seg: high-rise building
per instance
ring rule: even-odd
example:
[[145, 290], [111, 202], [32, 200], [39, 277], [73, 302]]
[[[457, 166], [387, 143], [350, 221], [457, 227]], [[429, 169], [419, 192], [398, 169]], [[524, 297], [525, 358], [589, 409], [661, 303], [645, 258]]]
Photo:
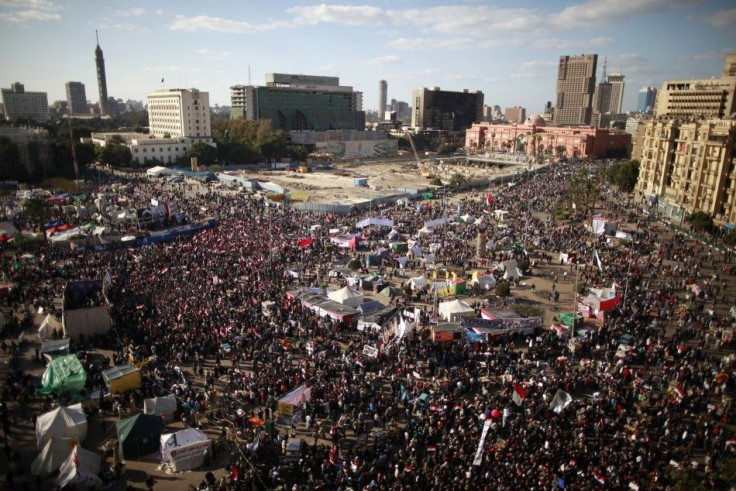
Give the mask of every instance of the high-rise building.
[[266, 75], [266, 86], [231, 86], [231, 104], [238, 107], [237, 112], [241, 112], [247, 120], [271, 120], [272, 127], [286, 131], [301, 130], [312, 130], [319, 131], [343, 129], [364, 131], [365, 125], [365, 114], [362, 109], [362, 92], [355, 91], [349, 86], [340, 86], [338, 77], [270, 73]]
[[659, 208], [665, 216], [675, 220], [682, 220], [686, 213], [701, 211], [713, 216], [716, 224], [723, 226], [736, 224], [736, 149], [732, 143], [736, 137], [736, 121], [729, 119], [720, 119], [683, 121], [677, 118], [666, 118], [665, 120], [651, 119], [641, 123], [637, 135], [639, 151], [631, 157], [641, 160], [637, 190], [652, 197], [657, 197]]
[[611, 93], [609, 105], [610, 113], [619, 114], [622, 112], [622, 107], [625, 84], [624, 80], [625, 76], [620, 73], [613, 73], [608, 76], [608, 83], [611, 84]]
[[722, 77], [729, 77], [736, 76], [736, 52], [731, 54], [727, 54], [725, 59], [723, 72]]
[[638, 111], [644, 114], [649, 114], [653, 109], [655, 102], [657, 94], [657, 89], [653, 87], [644, 87], [638, 92], [637, 107], [637, 111]]
[[173, 138], [185, 138], [210, 142], [211, 138], [211, 121], [208, 92], [202, 92], [197, 89], [164, 89], [152, 93], [147, 96], [150, 134], [158, 138], [162, 138], [166, 136]]
[[378, 117], [379, 121], [385, 121], [385, 114], [387, 103], [387, 82], [384, 80], [379, 80], [379, 94]]
[[482, 121], [483, 113], [484, 94], [480, 91], [471, 92], [466, 89], [460, 92], [443, 91], [438, 87], [431, 89], [425, 88], [413, 91], [412, 110], [412, 126], [416, 128], [456, 132], [468, 129], [473, 123]]
[[99, 44], [99, 40], [96, 30], [97, 45], [95, 51], [95, 58], [99, 96], [99, 106], [101, 115], [108, 115], [108, 97], [106, 81], [105, 65], [103, 52]]
[[6, 119], [12, 121], [20, 118], [33, 120], [37, 122], [44, 122], [49, 120], [49, 108], [47, 92], [29, 92], [25, 91], [24, 85], [18, 82], [14, 82], [9, 89], [2, 88], [1, 92], [2, 102]]
[[[248, 107], [252, 108], [255, 95], [254, 87], [243, 85], [234, 85], [230, 87], [231, 91], [230, 119], [237, 119], [246, 118], [246, 111]], [[249, 94], [250, 96], [250, 104], [249, 101]], [[253, 119], [252, 117], [248, 119]]]
[[[662, 116], [685, 118], [690, 117], [727, 118], [736, 111], [736, 75], [705, 79], [664, 81], [657, 95], [655, 106], [655, 115]], [[724, 73], [730, 73], [735, 55], [728, 55], [724, 63]]]
[[554, 124], [559, 126], [576, 125], [589, 125], [591, 120], [593, 96], [595, 89], [597, 62], [597, 53], [577, 56], [561, 56], [559, 61], [557, 81], [557, 95], [554, 113]]
[[505, 110], [505, 117], [506, 121], [513, 123], [518, 123], [520, 124], [526, 122], [526, 109], [522, 107], [518, 106], [508, 107]]
[[65, 84], [67, 100], [67, 106], [71, 114], [81, 114], [88, 113], [85, 85], [80, 82], [72, 82], [70, 81]]

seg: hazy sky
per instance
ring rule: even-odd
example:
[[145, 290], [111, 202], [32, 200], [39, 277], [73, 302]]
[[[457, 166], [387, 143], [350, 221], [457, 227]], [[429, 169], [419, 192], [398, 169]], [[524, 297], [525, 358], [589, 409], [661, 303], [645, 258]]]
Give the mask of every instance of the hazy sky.
[[86, 86], [87, 99], [98, 101], [94, 57], [96, 28], [106, 61], [108, 93], [116, 98], [143, 100], [152, 90], [187, 86], [210, 92], [210, 104], [229, 105], [229, 85], [248, 83], [248, 65], [253, 85], [262, 85], [265, 73], [277, 72], [340, 76], [340, 82], [364, 93], [364, 110], [376, 109], [379, 79], [388, 81], [388, 98], [410, 101], [412, 89], [437, 86], [447, 90], [483, 90], [486, 105], [525, 106], [528, 114], [541, 112], [546, 101], [555, 101], [556, 65], [561, 54], [598, 53], [600, 74], [604, 55], [608, 60], [608, 72], [620, 72], [627, 76], [623, 110], [635, 109], [637, 91], [646, 84], [658, 87], [667, 79], [720, 76], [725, 53], [736, 52], [736, 4], [727, 0], [612, 0], [462, 1], [381, 0], [319, 4], [305, 1], [215, 0], [210, 2], [119, 0], [0, 0], [0, 86], [7, 87], [15, 80], [25, 84], [27, 90], [48, 92], [50, 102], [65, 98], [65, 81], [82, 81]]

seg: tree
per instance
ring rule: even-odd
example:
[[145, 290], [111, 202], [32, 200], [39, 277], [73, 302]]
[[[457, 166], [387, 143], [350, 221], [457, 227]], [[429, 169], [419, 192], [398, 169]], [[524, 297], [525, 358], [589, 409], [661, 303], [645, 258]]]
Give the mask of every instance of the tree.
[[451, 155], [457, 150], [457, 146], [447, 143], [441, 143], [437, 149], [437, 153], [440, 155]]
[[581, 169], [568, 179], [568, 190], [570, 201], [576, 205], [576, 211], [581, 213], [587, 216], [591, 210], [595, 208], [595, 203], [601, 190], [595, 178], [588, 175], [586, 171]]
[[185, 159], [197, 158], [198, 165], [213, 165], [217, 159], [217, 151], [215, 147], [202, 142], [198, 142], [193, 144], [191, 149], [185, 154]]
[[640, 163], [636, 160], [631, 160], [623, 163], [618, 163], [612, 166], [608, 169], [606, 177], [608, 181], [617, 186], [622, 192], [630, 193], [634, 190], [639, 177]]
[[308, 157], [309, 153], [306, 147], [302, 145], [292, 145], [287, 148], [289, 156], [293, 161], [300, 162], [306, 161], [307, 157]]
[[696, 211], [688, 216], [685, 220], [690, 224], [693, 230], [700, 232], [704, 232], [711, 233], [714, 228], [714, 222], [713, 217], [709, 214], [705, 212], [701, 211]]
[[565, 155], [567, 150], [566, 146], [562, 145], [559, 145], [555, 147], [555, 154], [557, 158], [561, 158]]
[[496, 296], [503, 298], [510, 296], [511, 292], [509, 282], [505, 280], [501, 280], [497, 282], [494, 292], [495, 291]]
[[28, 176], [25, 167], [21, 164], [21, 160], [19, 148], [13, 141], [6, 137], [0, 137], [0, 179], [26, 180]]
[[37, 230], [44, 234], [44, 240], [47, 240], [43, 224], [48, 217], [50, 217], [48, 208], [45, 202], [40, 197], [32, 197], [25, 200], [23, 204], [23, 215], [26, 220], [37, 227]]
[[271, 161], [277, 159], [286, 155], [287, 142], [283, 131], [272, 129], [270, 120], [265, 120], [260, 123], [257, 132], [257, 144], [259, 150], [266, 160]]
[[454, 187], [458, 187], [467, 182], [467, 177], [460, 173], [454, 173], [450, 178], [450, 185]]
[[108, 143], [108, 144], [96, 148], [97, 160], [103, 163], [109, 164], [113, 167], [126, 167], [131, 165], [132, 159], [132, 155], [128, 147], [120, 144]]

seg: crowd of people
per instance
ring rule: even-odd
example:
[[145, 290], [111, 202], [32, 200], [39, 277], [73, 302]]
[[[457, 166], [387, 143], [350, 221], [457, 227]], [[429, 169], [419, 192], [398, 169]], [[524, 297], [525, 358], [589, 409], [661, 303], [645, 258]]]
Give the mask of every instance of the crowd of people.
[[[364, 489], [519, 489], [662, 488], [672, 484], [676, 469], [696, 469], [715, 487], [722, 486], [721, 463], [733, 460], [736, 446], [731, 423], [736, 361], [727, 349], [734, 289], [727, 280], [732, 254], [711, 248], [653, 221], [634, 221], [633, 240], [627, 245], [585, 232], [583, 219], [559, 223], [554, 211], [575, 167], [544, 168], [512, 185], [466, 194], [465, 199], [383, 207], [376, 213], [395, 222], [399, 238], [415, 237], [424, 248], [436, 243], [436, 262], [459, 271], [490, 270], [499, 259], [557, 257], [557, 253], [575, 254], [579, 264], [547, 267], [588, 287], [617, 287], [624, 300], [574, 346], [550, 329], [526, 338], [502, 336], [475, 343], [431, 341], [428, 323], [435, 301], [426, 289], [402, 306], [421, 309], [412, 336], [387, 341], [380, 331], [357, 331], [352, 325], [319, 315], [284, 293], [305, 286], [325, 289], [331, 270], [387, 243], [385, 228], [365, 232], [365, 251], [340, 250], [329, 243], [329, 229], [353, 231], [363, 213], [341, 216], [299, 212], [261, 197], [208, 185], [109, 175], [108, 180], [122, 183], [108, 199], [109, 205], [144, 206], [152, 199], [174, 203], [186, 222], [216, 218], [217, 227], [167, 243], [82, 253], [58, 246], [43, 247], [37, 267], [15, 267], [20, 253], [8, 248], [3, 254], [2, 272], [15, 286], [5, 301], [17, 312], [52, 309], [67, 280], [111, 278], [107, 294], [114, 326], [108, 335], [73, 342], [115, 351], [114, 363], [137, 362], [154, 357], [163, 364], [149, 370], [143, 392], [147, 396], [175, 393], [185, 422], [221, 432], [226, 449], [226, 478], [202, 484], [213, 488]], [[300, 408], [304, 418], [276, 426], [278, 399], [305, 383], [312, 393]], [[598, 205], [622, 225], [632, 214], [614, 190], [603, 185]], [[411, 268], [426, 269], [419, 258], [400, 269], [397, 252], [380, 269], [401, 287]], [[428, 220], [463, 214], [485, 219], [460, 226], [445, 224], [420, 237], [417, 233]], [[11, 389], [33, 385], [28, 376], [11, 370], [2, 399], [12, 399]], [[282, 451], [292, 436], [304, 440], [298, 461], [285, 464]], [[118, 414], [143, 400], [139, 396], [116, 400]], [[476, 240], [479, 229], [487, 234], [490, 248], [479, 253]], [[503, 227], [492, 216], [495, 209], [509, 211]], [[379, 348], [376, 358], [364, 355], [365, 344]], [[570, 399], [562, 409], [555, 405], [560, 391]], [[266, 316], [261, 304], [273, 300], [274, 309]], [[122, 233], [132, 224], [109, 225]], [[593, 250], [600, 254], [601, 268], [594, 265]], [[299, 243], [311, 235], [315, 240], [306, 248]], [[534, 267], [524, 282], [535, 283]], [[73, 216], [53, 217], [73, 222]]]

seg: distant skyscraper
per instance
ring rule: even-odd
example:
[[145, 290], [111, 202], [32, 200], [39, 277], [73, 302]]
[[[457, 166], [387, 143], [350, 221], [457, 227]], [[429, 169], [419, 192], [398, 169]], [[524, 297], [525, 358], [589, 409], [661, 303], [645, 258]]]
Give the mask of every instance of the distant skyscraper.
[[378, 117], [379, 121], [384, 121], [385, 117], [385, 113], [387, 104], [387, 82], [384, 80], [379, 80], [379, 96]]
[[99, 44], [99, 39], [96, 32], [97, 44], [95, 52], [95, 57], [99, 95], [99, 103], [101, 115], [108, 115], [108, 95], [107, 90], [105, 68], [103, 52]]
[[85, 86], [82, 82], [68, 82], [65, 84], [67, 100], [67, 106], [71, 114], [78, 114], [87, 113], [87, 104]]
[[466, 130], [474, 123], [482, 121], [484, 94], [480, 91], [471, 92], [465, 88], [462, 92], [443, 91], [438, 87], [431, 89], [426, 88], [413, 91], [412, 108], [412, 126], [416, 128], [456, 132]]
[[653, 87], [644, 87], [638, 92], [637, 107], [637, 111], [643, 113], [649, 113], [654, 106], [657, 92], [657, 89]]
[[621, 113], [622, 109], [622, 104], [625, 85], [624, 79], [625, 75], [618, 73], [613, 73], [608, 76], [608, 83], [610, 83], [612, 87], [609, 107], [611, 113]]
[[559, 61], [557, 81], [557, 96], [554, 113], [554, 123], [559, 126], [570, 125], [589, 125], [591, 120], [593, 96], [595, 89], [597, 58], [597, 54], [575, 56], [561, 56]]
[[526, 119], [526, 108], [518, 106], [513, 107], [507, 107], [505, 110], [505, 118], [508, 122], [513, 123], [524, 123]]
[[736, 76], [736, 53], [732, 53], [726, 55], [723, 72], [722, 76], [725, 77]]

